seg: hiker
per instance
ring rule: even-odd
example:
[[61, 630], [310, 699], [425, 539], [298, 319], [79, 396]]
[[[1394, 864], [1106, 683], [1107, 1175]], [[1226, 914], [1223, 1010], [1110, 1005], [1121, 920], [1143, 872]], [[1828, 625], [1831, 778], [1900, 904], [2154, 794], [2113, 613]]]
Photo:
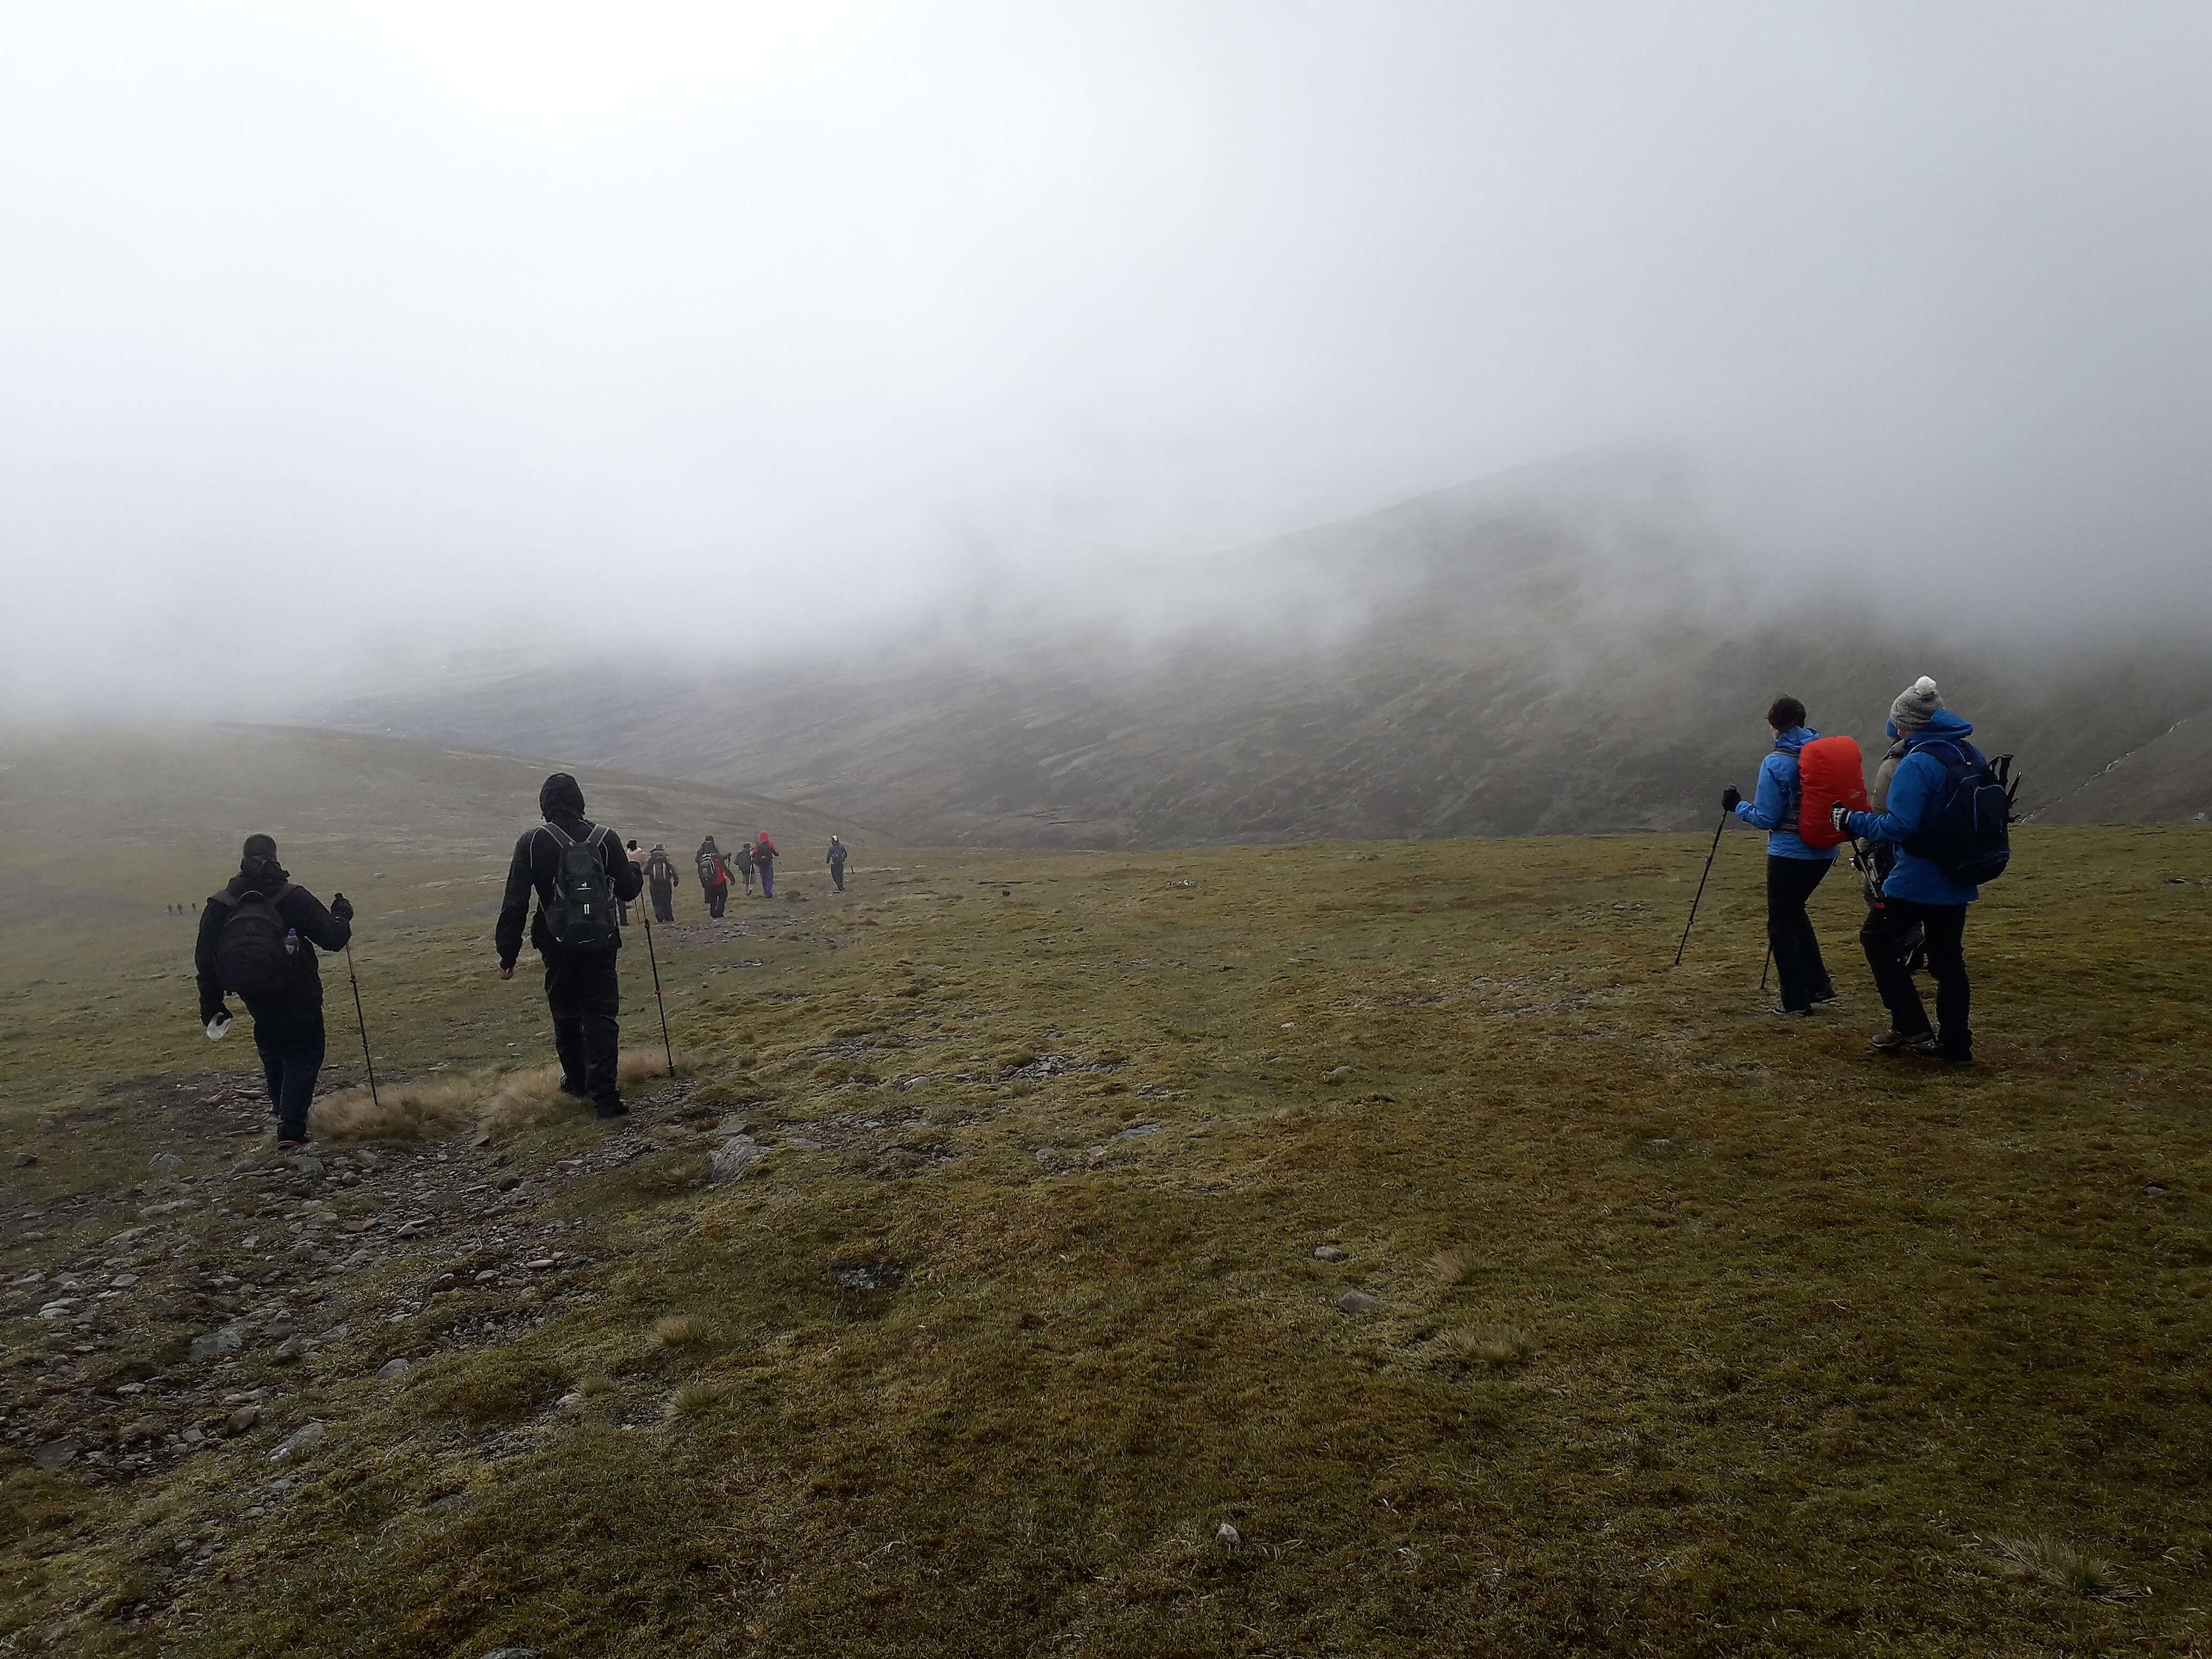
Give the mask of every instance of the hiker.
[[712, 836], [708, 835], [696, 855], [696, 868], [710, 918], [718, 919], [724, 917], [730, 882], [730, 871], [727, 859], [720, 852]]
[[274, 839], [258, 833], [244, 841], [240, 872], [202, 908], [195, 954], [201, 1022], [212, 1039], [226, 1035], [232, 1021], [226, 995], [238, 993], [254, 1021], [254, 1042], [262, 1064], [281, 1150], [294, 1150], [307, 1142], [309, 1106], [326, 1049], [317, 950], [342, 951], [349, 944], [353, 906], [339, 893], [327, 908], [307, 890], [293, 884], [278, 861]]
[[754, 860], [760, 879], [763, 897], [773, 898], [774, 863], [781, 854], [765, 831], [759, 831], [752, 845]]
[[756, 872], [755, 848], [753, 843], [749, 841], [743, 844], [732, 860], [738, 874], [742, 878], [747, 896], [752, 896]]
[[1791, 1016], [1808, 1015], [1815, 1004], [1832, 1000], [1836, 994], [1806, 908], [1807, 901], [1831, 870], [1835, 851], [1812, 848], [1797, 833], [1800, 788], [1797, 753], [1820, 734], [1806, 725], [1806, 709], [1800, 700], [1786, 695], [1776, 699], [1765, 716], [1773, 733], [1772, 750], [1762, 763], [1753, 799], [1747, 801], [1733, 786], [1723, 791], [1723, 808], [1752, 827], [1766, 831], [1768, 933], [1783, 998], [1775, 1012]]
[[680, 883], [678, 871], [663, 844], [657, 842], [647, 857], [642, 871], [651, 898], [653, 918], [665, 923], [673, 923], [672, 892]]
[[829, 843], [827, 862], [836, 892], [844, 891], [844, 873], [848, 858], [848, 850], [834, 833]]
[[[1897, 859], [1897, 848], [1879, 842], [1854, 841], [1852, 860], [1862, 874], [1863, 892], [1870, 914], [1860, 933], [1863, 949], [1872, 949], [1877, 942], [1898, 951], [1910, 972], [1926, 970], [1925, 927], [1916, 918], [1896, 927], [1876, 914], [1884, 906], [1884, 884]], [[1894, 701], [1887, 725], [1891, 742], [1876, 770], [1869, 797], [1872, 811], [1885, 812], [1893, 777], [1911, 739], [1944, 704], [1934, 679], [1923, 676]]]
[[[541, 956], [564, 1094], [590, 1100], [601, 1120], [626, 1115], [617, 1082], [620, 1001], [617, 963], [620, 936], [613, 909], [618, 901], [636, 899], [644, 880], [613, 833], [585, 819], [583, 792], [574, 776], [558, 772], [545, 779], [538, 800], [544, 823], [524, 833], [514, 848], [495, 935], [501, 981], [512, 980], [529, 914], [528, 939]], [[539, 903], [529, 915], [533, 891]]]
[[[1890, 1017], [1890, 1028], [1871, 1039], [1880, 1051], [1917, 1053], [1960, 1065], [1972, 1064], [1971, 987], [1962, 951], [1967, 906], [1979, 898], [1978, 887], [1955, 881], [1937, 861], [1935, 839], [1945, 805], [1960, 782], [1954, 773], [1971, 773], [1983, 760], [1966, 738], [1974, 728], [1947, 709], [1934, 681], [1923, 676], [1894, 701], [1887, 729], [1898, 748], [1886, 775], [1877, 772], [1875, 811], [1835, 811], [1835, 827], [1881, 849], [1893, 849], [1893, 861], [1881, 884], [1882, 902], [1862, 929], [1862, 940], [1872, 975]], [[1916, 927], [1924, 938], [1927, 963], [1937, 984], [1936, 1029], [1911, 976], [1907, 939]]]

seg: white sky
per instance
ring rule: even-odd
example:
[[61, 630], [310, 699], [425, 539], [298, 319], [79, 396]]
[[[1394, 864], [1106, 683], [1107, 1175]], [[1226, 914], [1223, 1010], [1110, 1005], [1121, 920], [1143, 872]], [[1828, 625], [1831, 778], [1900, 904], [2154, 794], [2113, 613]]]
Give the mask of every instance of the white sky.
[[1698, 5], [1321, 3], [600, 5], [393, 0], [71, 3], [0, 9], [0, 550], [13, 603], [0, 699], [19, 708], [119, 701], [250, 714], [404, 653], [617, 632], [748, 652], [897, 615], [974, 570], [1097, 572], [1114, 550], [1204, 550], [1586, 445], [1663, 443], [1705, 468], [1737, 533], [1779, 563], [1849, 561], [1951, 602], [2163, 611], [2206, 603], [2212, 506], [2212, 9], [2192, 4]]

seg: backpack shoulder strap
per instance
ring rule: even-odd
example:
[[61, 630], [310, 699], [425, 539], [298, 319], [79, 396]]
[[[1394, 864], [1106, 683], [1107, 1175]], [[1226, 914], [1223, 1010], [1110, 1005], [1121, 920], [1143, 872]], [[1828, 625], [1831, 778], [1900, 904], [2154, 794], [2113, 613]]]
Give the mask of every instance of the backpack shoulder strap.
[[564, 849], [574, 844], [574, 838], [570, 836], [558, 826], [549, 821], [539, 826], [556, 839], [556, 848]]
[[235, 908], [239, 902], [238, 896], [232, 895], [227, 888], [210, 896], [208, 902], [210, 905], [220, 904], [228, 908]]

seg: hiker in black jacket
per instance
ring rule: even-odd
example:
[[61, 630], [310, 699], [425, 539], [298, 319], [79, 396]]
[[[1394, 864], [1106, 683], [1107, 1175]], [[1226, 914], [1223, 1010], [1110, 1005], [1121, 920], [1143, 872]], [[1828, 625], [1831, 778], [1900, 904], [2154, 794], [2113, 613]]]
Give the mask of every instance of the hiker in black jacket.
[[[601, 1119], [625, 1115], [617, 1075], [619, 1041], [618, 936], [604, 949], [586, 951], [565, 948], [554, 940], [545, 919], [545, 906], [555, 899], [562, 848], [555, 829], [574, 843], [594, 841], [613, 896], [623, 902], [635, 900], [645, 884], [642, 872], [627, 856], [617, 836], [585, 819], [583, 794], [573, 775], [555, 773], [542, 786], [538, 805], [546, 825], [524, 832], [514, 849], [495, 933], [500, 980], [512, 979], [529, 916], [529, 941], [540, 952], [565, 1093], [591, 1100]], [[534, 891], [539, 907], [532, 914], [529, 902]]]
[[837, 892], [842, 892], [844, 889], [844, 872], [848, 856], [848, 850], [838, 836], [833, 834], [830, 840], [826, 861]]
[[650, 895], [654, 919], [668, 923], [673, 923], [672, 896], [675, 887], [680, 884], [679, 874], [664, 845], [657, 842], [644, 864], [643, 872]]
[[201, 1021], [212, 1038], [226, 1034], [231, 1023], [226, 993], [237, 990], [254, 1020], [254, 1035], [282, 1148], [296, 1148], [307, 1140], [308, 1109], [326, 1048], [317, 949], [341, 951], [349, 944], [353, 908], [340, 893], [327, 908], [308, 891], [293, 884], [277, 860], [274, 839], [257, 834], [245, 840], [240, 873], [201, 908], [195, 955]]

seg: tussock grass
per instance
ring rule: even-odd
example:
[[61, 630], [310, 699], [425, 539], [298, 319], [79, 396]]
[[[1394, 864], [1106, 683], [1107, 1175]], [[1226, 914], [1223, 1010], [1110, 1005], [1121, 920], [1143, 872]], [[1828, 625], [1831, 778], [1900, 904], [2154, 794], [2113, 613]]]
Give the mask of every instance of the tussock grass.
[[1439, 1284], [1447, 1287], [1459, 1285], [1468, 1281], [1474, 1273], [1474, 1263], [1464, 1251], [1457, 1249], [1447, 1249], [1433, 1254], [1428, 1261], [1431, 1273]]
[[[573, 1115], [582, 1103], [560, 1092], [561, 1072], [556, 1063], [524, 1068], [493, 1067], [427, 1081], [380, 1085], [374, 1097], [366, 1086], [346, 1090], [315, 1102], [309, 1116], [313, 1133], [324, 1139], [419, 1139], [472, 1127], [507, 1133]], [[666, 1056], [661, 1049], [639, 1047], [623, 1050], [617, 1062], [617, 1079], [624, 1088], [667, 1077]], [[685, 1073], [685, 1057], [678, 1054], [678, 1075]]]
[[649, 1330], [649, 1339], [653, 1346], [660, 1348], [678, 1348], [691, 1345], [703, 1339], [705, 1333], [704, 1323], [692, 1315], [674, 1315], [662, 1317], [655, 1322]]
[[1470, 1362], [1500, 1370], [1526, 1363], [1536, 1351], [1533, 1339], [1516, 1327], [1498, 1325], [1466, 1327], [1451, 1332], [1448, 1339], [1453, 1349]]
[[2084, 1599], [2111, 1601], [2124, 1598], [2127, 1590], [2114, 1564], [2046, 1533], [2029, 1536], [1992, 1539], [1990, 1544], [2012, 1576], [2033, 1579]]
[[665, 1414], [669, 1420], [700, 1414], [729, 1398], [732, 1388], [726, 1382], [702, 1381], [684, 1384], [675, 1390], [667, 1405]]

